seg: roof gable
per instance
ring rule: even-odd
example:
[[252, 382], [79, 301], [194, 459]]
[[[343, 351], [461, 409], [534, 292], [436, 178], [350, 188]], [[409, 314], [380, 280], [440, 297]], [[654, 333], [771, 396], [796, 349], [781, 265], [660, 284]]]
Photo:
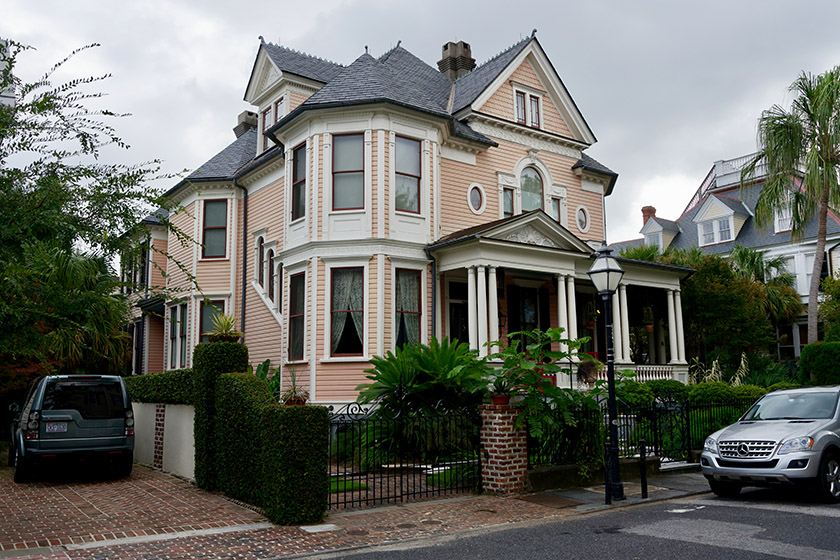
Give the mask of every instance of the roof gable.
[[[494, 95], [511, 81], [520, 68], [524, 68], [521, 73], [532, 73], [544, 88], [546, 92], [545, 98], [550, 101], [558, 113], [560, 119], [567, 129], [571, 138], [586, 144], [594, 144], [597, 140], [553, 66], [536, 38], [531, 37], [508, 50], [492, 60], [459, 79], [456, 83], [456, 94], [453, 106], [453, 114], [469, 109], [478, 112]], [[475, 73], [474, 82], [466, 81], [470, 88], [464, 87], [461, 93], [462, 82]], [[511, 92], [510, 103], [513, 104], [513, 96]]]
[[696, 223], [702, 222], [718, 218], [728, 217], [733, 215], [734, 211], [731, 207], [720, 200], [715, 195], [710, 195], [703, 203], [693, 217], [693, 221]]
[[342, 65], [277, 45], [262, 42], [258, 51], [245, 94], [244, 99], [250, 103], [254, 103], [264, 92], [284, 77], [295, 77], [319, 84], [325, 84], [339, 74], [344, 67]]

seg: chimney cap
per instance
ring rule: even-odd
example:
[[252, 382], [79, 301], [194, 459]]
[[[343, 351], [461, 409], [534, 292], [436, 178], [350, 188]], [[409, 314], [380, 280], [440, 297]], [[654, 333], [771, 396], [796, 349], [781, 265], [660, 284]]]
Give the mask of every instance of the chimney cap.
[[650, 205], [642, 207], [641, 211], [643, 215], [643, 226], [648, 220], [648, 219], [656, 217], [656, 208]]

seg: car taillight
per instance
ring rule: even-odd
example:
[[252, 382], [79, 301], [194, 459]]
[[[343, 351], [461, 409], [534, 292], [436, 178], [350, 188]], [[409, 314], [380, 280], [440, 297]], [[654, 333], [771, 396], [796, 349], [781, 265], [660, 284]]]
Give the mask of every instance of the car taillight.
[[127, 410], [125, 414], [126, 418], [125, 419], [125, 436], [134, 436], [134, 423], [135, 423], [132, 410]]
[[24, 434], [25, 439], [29, 440], [34, 439], [38, 439], [39, 435], [39, 431], [40, 425], [39, 423], [40, 415], [38, 411], [32, 411], [29, 415]]

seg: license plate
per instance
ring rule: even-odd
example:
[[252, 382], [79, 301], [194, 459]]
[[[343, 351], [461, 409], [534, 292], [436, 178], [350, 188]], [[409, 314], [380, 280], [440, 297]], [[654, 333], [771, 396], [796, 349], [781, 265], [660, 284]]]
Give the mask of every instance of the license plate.
[[46, 424], [46, 433], [61, 433], [67, 431], [67, 422], [50, 422]]

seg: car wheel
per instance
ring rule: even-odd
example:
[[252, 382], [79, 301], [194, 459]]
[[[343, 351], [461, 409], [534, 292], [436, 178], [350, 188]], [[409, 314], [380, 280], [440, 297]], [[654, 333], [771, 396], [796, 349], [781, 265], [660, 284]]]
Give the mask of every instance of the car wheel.
[[30, 482], [33, 478], [33, 466], [31, 462], [22, 457], [21, 457], [16, 454], [14, 477], [14, 482], [21, 483]]
[[11, 441], [9, 444], [8, 456], [7, 465], [14, 468], [16, 459], [16, 447], [14, 441]]
[[721, 481], [710, 478], [708, 481], [712, 491], [716, 496], [724, 498], [731, 498], [737, 496], [740, 492], [742, 488], [742, 484], [735, 482]]
[[133, 466], [133, 453], [129, 453], [122, 456], [114, 463], [113, 472], [115, 478], [124, 478], [130, 476]]
[[840, 502], [840, 456], [835, 452], [830, 452], [823, 455], [820, 462], [817, 480], [817, 489], [821, 498], [825, 501], [831, 503], [835, 503]]

